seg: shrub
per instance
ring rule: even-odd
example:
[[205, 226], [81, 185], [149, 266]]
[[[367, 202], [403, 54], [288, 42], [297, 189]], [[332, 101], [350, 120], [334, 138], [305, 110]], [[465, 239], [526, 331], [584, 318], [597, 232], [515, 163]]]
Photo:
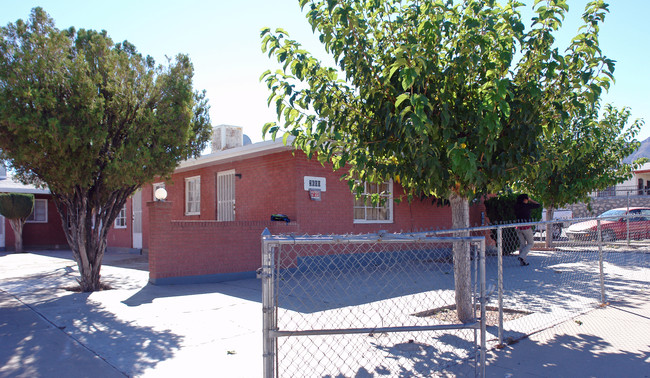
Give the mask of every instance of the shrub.
[[[502, 193], [495, 197], [490, 198], [484, 202], [486, 209], [486, 214], [492, 225], [515, 223], [518, 221], [515, 216], [514, 207], [516, 203], [516, 198], [521, 193]], [[509, 255], [518, 249], [519, 241], [514, 227], [502, 228], [503, 249], [503, 255]], [[542, 211], [541, 207], [530, 212], [532, 220], [540, 220]], [[492, 229], [491, 236], [493, 240], [497, 240], [497, 231]]]
[[16, 252], [23, 252], [22, 233], [23, 226], [27, 218], [32, 213], [34, 205], [34, 194], [14, 193], [0, 193], [0, 214], [8, 219], [14, 232], [15, 238], [15, 246]]

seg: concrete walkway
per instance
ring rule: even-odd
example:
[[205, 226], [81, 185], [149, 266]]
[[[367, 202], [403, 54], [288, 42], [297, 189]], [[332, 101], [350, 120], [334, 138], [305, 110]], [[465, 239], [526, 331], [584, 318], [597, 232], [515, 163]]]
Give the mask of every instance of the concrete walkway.
[[[602, 377], [650, 377], [650, 298], [646, 292], [644, 296], [639, 296], [624, 302], [614, 302], [603, 308], [597, 309], [568, 321], [536, 333], [502, 349], [488, 351], [486, 377]], [[462, 371], [461, 367], [454, 367], [450, 372]]]
[[[259, 280], [244, 280], [218, 284], [155, 286], [147, 284], [146, 257], [124, 253], [107, 253], [102, 270], [102, 279], [114, 289], [90, 294], [71, 292], [65, 289], [76, 284], [76, 266], [69, 251], [44, 251], [21, 254], [0, 253], [0, 377], [98, 377], [145, 376], [166, 377], [186, 375], [212, 377], [260, 377], [262, 373], [262, 335], [261, 286]], [[538, 332], [503, 349], [489, 352], [487, 374], [491, 377], [650, 377], [650, 298], [647, 285], [644, 293], [579, 316], [575, 319]], [[462, 365], [448, 371], [447, 375], [454, 376], [456, 371], [468, 371]]]

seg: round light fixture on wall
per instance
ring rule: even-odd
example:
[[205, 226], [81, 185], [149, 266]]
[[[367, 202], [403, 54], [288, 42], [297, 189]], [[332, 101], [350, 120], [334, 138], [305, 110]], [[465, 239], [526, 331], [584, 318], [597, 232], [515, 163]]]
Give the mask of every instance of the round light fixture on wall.
[[167, 191], [164, 189], [166, 188], [159, 188], [155, 190], [154, 195], [155, 199], [159, 201], [165, 201], [167, 197]]

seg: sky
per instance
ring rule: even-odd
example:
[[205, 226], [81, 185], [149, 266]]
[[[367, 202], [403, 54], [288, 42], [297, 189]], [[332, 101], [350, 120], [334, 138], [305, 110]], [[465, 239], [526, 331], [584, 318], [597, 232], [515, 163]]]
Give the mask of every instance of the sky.
[[[227, 124], [241, 126], [253, 142], [263, 141], [262, 126], [267, 122], [276, 120], [275, 109], [267, 107], [268, 89], [259, 79], [263, 72], [277, 67], [261, 50], [260, 30], [264, 27], [283, 28], [309, 51], [329, 64], [333, 62], [327, 55], [300, 9], [297, 0], [115, 0], [107, 1], [85, 0], [0, 0], [0, 25], [4, 26], [19, 19], [27, 19], [33, 7], [40, 6], [53, 18], [59, 30], [70, 27], [100, 30], [106, 30], [114, 42], [129, 41], [144, 55], [151, 55], [159, 63], [166, 63], [166, 58], [181, 53], [188, 54], [195, 67], [194, 85], [197, 90], [206, 90], [211, 108], [210, 114], [213, 125]], [[610, 0], [610, 12], [600, 30], [600, 46], [605, 54], [616, 61], [615, 76], [616, 82], [604, 97], [605, 103], [631, 108], [631, 120], [639, 118], [648, 121], [636, 138], [641, 141], [650, 138], [650, 79], [650, 30], [647, 25], [647, 16], [650, 12], [650, 0]], [[556, 35], [558, 47], [564, 49], [577, 31], [586, 0], [568, 0], [570, 10], [562, 30]], [[525, 4], [532, 5], [533, 0], [524, 0]]]

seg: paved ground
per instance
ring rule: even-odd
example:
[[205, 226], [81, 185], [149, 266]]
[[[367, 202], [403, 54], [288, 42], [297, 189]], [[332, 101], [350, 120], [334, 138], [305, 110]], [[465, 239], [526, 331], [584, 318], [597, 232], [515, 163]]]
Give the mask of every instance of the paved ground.
[[[488, 353], [486, 376], [491, 377], [632, 377], [650, 377], [650, 301], [646, 291], [645, 296], [639, 296], [624, 302], [614, 302], [602, 309], [597, 309], [551, 328], [543, 330], [500, 350], [493, 350]], [[460, 370], [456, 367], [452, 372]]]
[[[146, 259], [140, 256], [122, 253], [107, 254], [101, 276], [114, 289], [90, 294], [70, 292], [64, 288], [75, 285], [76, 267], [68, 251], [46, 251], [22, 254], [0, 253], [0, 377], [88, 377], [152, 376], [159, 377], [186, 375], [218, 377], [258, 377], [262, 375], [261, 288], [259, 280], [244, 280], [218, 284], [155, 286], [147, 284]], [[495, 377], [650, 377], [650, 305], [648, 285], [645, 291], [555, 326], [538, 332], [503, 349], [489, 352], [487, 375]], [[448, 372], [468, 370], [461, 366]]]

